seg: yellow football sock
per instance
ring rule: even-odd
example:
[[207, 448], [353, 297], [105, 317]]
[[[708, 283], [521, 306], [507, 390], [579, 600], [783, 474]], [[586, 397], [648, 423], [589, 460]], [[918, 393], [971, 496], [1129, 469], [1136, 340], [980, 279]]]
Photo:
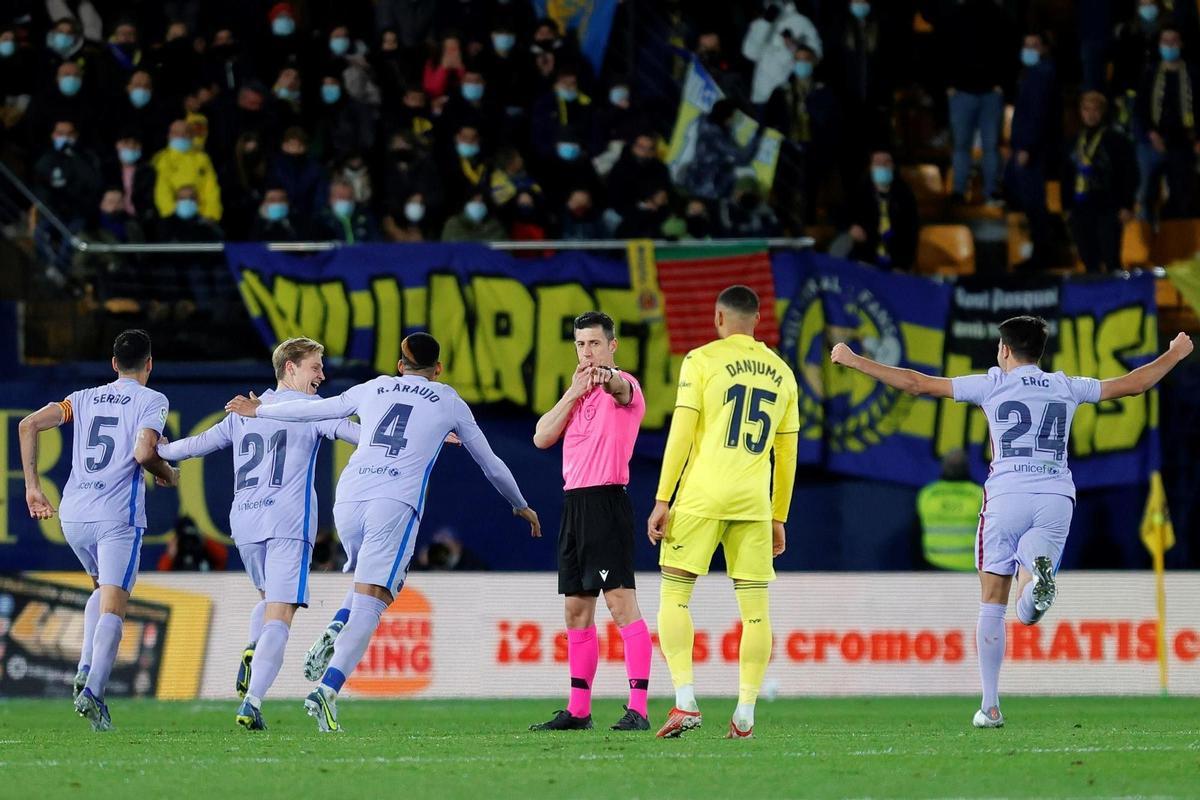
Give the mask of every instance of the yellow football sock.
[[693, 651], [694, 629], [689, 607], [690, 598], [695, 585], [695, 577], [686, 577], [663, 573], [661, 582], [658, 627], [659, 645], [670, 671], [674, 687], [693, 684]]
[[743, 625], [740, 643], [739, 670], [739, 705], [753, 705], [757, 698], [771, 654], [772, 646], [772, 635], [769, 616], [769, 604], [767, 583], [755, 581], [740, 581], [735, 584], [735, 592]]

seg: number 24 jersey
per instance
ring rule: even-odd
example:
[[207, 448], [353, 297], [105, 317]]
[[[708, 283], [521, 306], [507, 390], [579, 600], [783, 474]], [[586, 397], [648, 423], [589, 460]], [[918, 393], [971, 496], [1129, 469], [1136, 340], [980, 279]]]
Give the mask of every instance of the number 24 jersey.
[[1031, 494], [1056, 494], [1075, 498], [1075, 489], [1067, 458], [1070, 427], [1076, 408], [1083, 403], [1099, 403], [1101, 391], [1100, 381], [1092, 378], [1070, 377], [1061, 372], [1045, 373], [1035, 365], [1025, 365], [1006, 373], [995, 366], [986, 374], [952, 378], [954, 400], [979, 405], [987, 416], [992, 446], [992, 460], [985, 490], [988, 497], [1014, 493]]

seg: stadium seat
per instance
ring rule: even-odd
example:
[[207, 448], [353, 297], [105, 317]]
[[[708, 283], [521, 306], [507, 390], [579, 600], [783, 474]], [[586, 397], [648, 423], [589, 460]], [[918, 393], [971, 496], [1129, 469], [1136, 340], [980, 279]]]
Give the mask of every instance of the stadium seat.
[[1058, 181], [1047, 181], [1045, 185], [1046, 204], [1048, 211], [1052, 214], [1057, 214], [1061, 215], [1063, 211], [1061, 189], [1061, 183]]
[[1155, 284], [1155, 288], [1156, 302], [1159, 309], [1175, 309], [1185, 304], [1181, 294], [1169, 278], [1164, 274], [1157, 278]]
[[1160, 265], [1176, 261], [1195, 257], [1200, 248], [1200, 219], [1174, 219], [1161, 222], [1158, 230], [1152, 241], [1151, 252], [1152, 263]]
[[902, 177], [912, 190], [916, 198], [919, 212], [922, 218], [933, 217], [942, 211], [947, 193], [941, 170], [936, 164], [924, 163], [915, 165], [901, 167], [900, 172]]
[[1153, 233], [1148, 222], [1140, 220], [1132, 220], [1124, 226], [1122, 242], [1121, 259], [1122, 265], [1127, 269], [1148, 265], [1152, 263], [1151, 250], [1151, 243], [1153, 239]]
[[975, 249], [973, 237], [969, 228], [964, 225], [931, 225], [922, 227], [919, 234], [917, 261], [917, 273], [927, 275], [937, 274], [948, 275], [969, 275], [975, 273]]

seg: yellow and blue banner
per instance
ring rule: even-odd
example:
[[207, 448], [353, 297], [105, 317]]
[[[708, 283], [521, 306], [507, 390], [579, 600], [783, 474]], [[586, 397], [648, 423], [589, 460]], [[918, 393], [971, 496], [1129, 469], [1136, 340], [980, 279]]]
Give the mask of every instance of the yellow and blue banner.
[[533, 0], [534, 7], [539, 17], [549, 17], [557, 22], [561, 30], [575, 32], [581, 52], [591, 65], [596, 76], [601, 72], [618, 0]]

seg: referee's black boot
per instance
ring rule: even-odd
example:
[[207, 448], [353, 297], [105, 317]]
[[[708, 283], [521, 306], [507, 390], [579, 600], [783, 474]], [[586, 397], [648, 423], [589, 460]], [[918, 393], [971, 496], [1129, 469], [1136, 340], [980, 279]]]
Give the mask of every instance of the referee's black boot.
[[554, 731], [577, 730], [588, 730], [593, 728], [592, 718], [590, 714], [585, 717], [575, 717], [565, 710], [558, 710], [553, 718], [547, 722], [531, 725], [529, 729], [533, 731]]
[[610, 727], [611, 730], [618, 731], [642, 731], [649, 730], [650, 726], [647, 718], [642, 715], [637, 711], [626, 706], [626, 710], [624, 716], [615, 724]]

